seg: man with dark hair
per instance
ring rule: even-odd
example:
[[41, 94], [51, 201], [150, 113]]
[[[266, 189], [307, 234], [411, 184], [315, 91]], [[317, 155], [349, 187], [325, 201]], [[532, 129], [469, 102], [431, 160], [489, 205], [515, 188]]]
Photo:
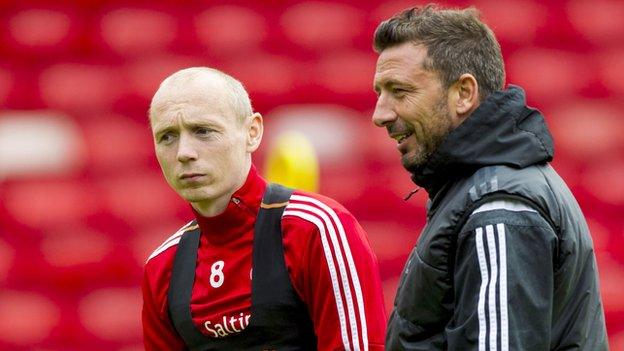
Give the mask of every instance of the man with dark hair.
[[364, 230], [344, 207], [328, 197], [267, 183], [253, 165], [251, 156], [260, 145], [263, 133], [263, 117], [253, 110], [249, 96], [240, 82], [225, 73], [206, 67], [193, 67], [176, 72], [163, 81], [152, 100], [149, 113], [156, 155], [167, 183], [192, 207], [195, 218], [163, 242], [147, 259], [143, 283], [143, 326], [145, 349], [149, 351], [206, 350], [383, 350], [386, 320], [377, 261], [368, 243]]
[[504, 90], [505, 73], [500, 47], [491, 30], [481, 21], [475, 9], [455, 10], [430, 7], [408, 9], [381, 23], [375, 32], [374, 47], [379, 54], [374, 82], [378, 98], [373, 118], [375, 125], [387, 128], [388, 135], [397, 141], [403, 165], [412, 175], [412, 180], [428, 192], [427, 222], [402, 274], [387, 332], [386, 347], [390, 350], [603, 350], [608, 348], [595, 259], [589, 230], [580, 208], [567, 186], [549, 164], [554, 154], [552, 137], [540, 112], [526, 105], [524, 90], [513, 85]]

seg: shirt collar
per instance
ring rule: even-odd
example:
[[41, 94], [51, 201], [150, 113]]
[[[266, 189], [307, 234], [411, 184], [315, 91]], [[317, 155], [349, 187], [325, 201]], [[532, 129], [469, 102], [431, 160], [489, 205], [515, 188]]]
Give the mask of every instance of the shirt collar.
[[214, 217], [205, 217], [201, 215], [194, 209], [193, 210], [200, 228], [202, 235], [208, 239], [211, 244], [224, 244], [239, 237], [246, 232], [253, 229], [254, 224], [267, 183], [259, 174], [255, 166], [252, 164], [245, 182], [232, 196], [224, 212]]

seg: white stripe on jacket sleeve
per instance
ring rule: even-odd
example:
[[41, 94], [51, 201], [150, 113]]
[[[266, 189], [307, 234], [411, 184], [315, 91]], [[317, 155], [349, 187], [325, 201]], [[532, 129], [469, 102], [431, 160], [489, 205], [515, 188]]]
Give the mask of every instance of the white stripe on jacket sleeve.
[[[477, 307], [477, 312], [479, 327], [478, 351], [484, 351], [488, 349], [487, 340], [489, 340], [489, 351], [495, 351], [499, 350], [509, 351], [508, 326], [507, 274], [507, 253], [504, 223], [497, 224], [485, 226], [487, 249], [488, 256], [484, 246], [484, 228], [476, 228], [475, 233], [475, 241], [479, 268], [481, 275], [481, 282]], [[488, 314], [485, 313], [486, 298], [487, 300]], [[495, 303], [498, 295], [499, 304]], [[500, 328], [500, 335], [497, 334]]]
[[475, 237], [479, 265], [481, 274], [481, 283], [477, 308], [478, 310], [479, 332], [479, 351], [485, 351], [486, 339], [486, 334], [487, 330], [486, 326], [485, 305], [485, 300], [487, 287], [489, 280], [488, 272], [483, 242], [483, 228], [477, 228], [476, 231], [476, 239]]
[[333, 291], [335, 297], [341, 332], [341, 335], [346, 351], [350, 351], [350, 346], [346, 324], [343, 303], [339, 285], [335, 266], [333, 260], [331, 250], [328, 243], [325, 226], [318, 217], [304, 212], [291, 210], [285, 210], [282, 216], [293, 216], [301, 218], [315, 224], [319, 230], [327, 264], [328, 264]]
[[537, 213], [537, 211], [524, 203], [520, 201], [511, 199], [509, 200], [496, 200], [489, 202], [484, 203], [474, 210], [471, 215], [482, 212], [497, 210], [505, 210], [509, 211], [520, 212], [524, 211]]
[[506, 351], [509, 349], [508, 329], [508, 311], [507, 288], [507, 269], [506, 238], [505, 225], [502, 223], [498, 223], [496, 227], [498, 235], [500, 258], [500, 304], [501, 326], [501, 350]]
[[[354, 350], [368, 350], [368, 344], [366, 320], [363, 297], [358, 274], [346, 236], [344, 227], [334, 210], [322, 202], [311, 197], [299, 195], [292, 195], [289, 204], [284, 212], [284, 216], [293, 215], [307, 220], [315, 224], [319, 229], [327, 262], [332, 276], [332, 282], [337, 304], [341, 301], [345, 301], [346, 305], [339, 309], [339, 317], [342, 311], [345, 322], [341, 321], [341, 331], [345, 348], [347, 351], [351, 343]], [[347, 322], [351, 332], [350, 344], [347, 329]], [[334, 258], [338, 266], [337, 273], [333, 262]], [[314, 217], [316, 221], [309, 220]], [[343, 312], [346, 306], [346, 314]], [[301, 214], [306, 214], [305, 218]], [[332, 265], [334, 270], [332, 274]], [[345, 332], [347, 336], [345, 341]]]
[[497, 328], [498, 321], [497, 317], [496, 294], [496, 286], [498, 274], [497, 255], [497, 248], [493, 233], [493, 225], [486, 225], [486, 235], [489, 254], [491, 278], [489, 284], [488, 301], [490, 334], [490, 351], [497, 351]]

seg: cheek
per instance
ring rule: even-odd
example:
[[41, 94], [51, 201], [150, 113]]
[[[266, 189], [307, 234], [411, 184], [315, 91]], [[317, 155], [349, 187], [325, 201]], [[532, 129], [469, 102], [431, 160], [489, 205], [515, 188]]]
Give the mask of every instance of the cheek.
[[164, 174], [166, 175], [171, 171], [172, 165], [172, 164], [167, 155], [163, 150], [158, 150], [157, 148], [156, 153], [156, 157], [159, 164]]
[[210, 163], [215, 167], [214, 171], [220, 174], [224, 174], [226, 176], [233, 171], [241, 164], [243, 160], [241, 156], [241, 146], [237, 144], [233, 143], [222, 144], [218, 149], [212, 150], [207, 157]]
[[397, 110], [398, 115], [408, 124], [415, 128], [417, 128], [422, 124], [423, 120], [427, 115], [427, 111], [423, 107], [423, 106], [415, 101], [405, 101]]

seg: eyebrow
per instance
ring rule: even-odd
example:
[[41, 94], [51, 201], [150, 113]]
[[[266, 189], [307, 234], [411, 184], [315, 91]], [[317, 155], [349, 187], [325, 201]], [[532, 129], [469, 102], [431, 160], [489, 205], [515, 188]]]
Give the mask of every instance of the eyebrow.
[[410, 86], [410, 84], [398, 81], [394, 79], [388, 79], [386, 80], [382, 80], [379, 82], [374, 83], [373, 88], [376, 92], [380, 91], [382, 87], [399, 86]]
[[[195, 127], [207, 127], [217, 129], [223, 128], [223, 125], [211, 119], [205, 118], [191, 118], [183, 123], [183, 124], [192, 128]], [[154, 132], [154, 136], [170, 130], [177, 128], [177, 123], [162, 122], [153, 128]]]

